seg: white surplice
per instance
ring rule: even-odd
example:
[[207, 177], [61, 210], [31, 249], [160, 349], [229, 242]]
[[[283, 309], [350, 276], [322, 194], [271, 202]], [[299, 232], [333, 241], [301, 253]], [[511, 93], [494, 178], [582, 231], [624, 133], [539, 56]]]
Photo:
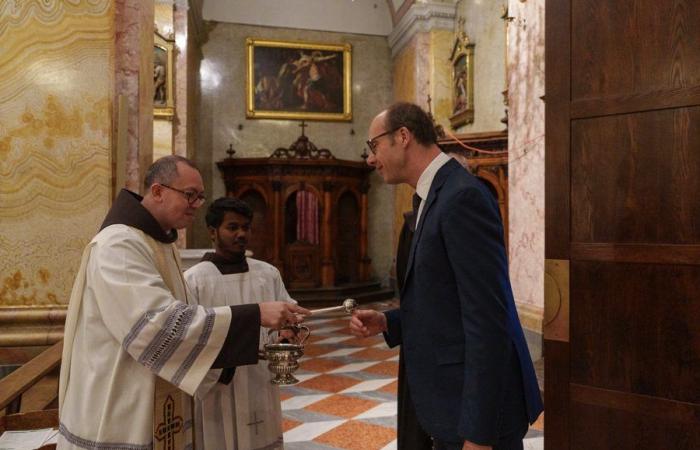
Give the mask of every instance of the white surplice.
[[[188, 303], [188, 292], [181, 273], [177, 250], [174, 245], [157, 241], [138, 229], [119, 224], [105, 227], [87, 246], [73, 289], [66, 322], [59, 394], [60, 437], [57, 449], [103, 449], [148, 450], [153, 448], [154, 395], [157, 377], [162, 378], [181, 390], [186, 404], [191, 404], [191, 396], [207, 374], [225, 341], [231, 320], [230, 307], [210, 308]], [[178, 423], [184, 430], [190, 443], [192, 419], [185, 414]]]
[[[195, 395], [195, 443], [197, 450], [250, 450], [282, 448], [282, 417], [278, 387], [270, 383], [272, 375], [267, 368], [267, 361], [261, 360], [258, 364], [237, 367], [233, 381], [228, 386], [217, 381], [222, 370], [212, 370]], [[249, 272], [223, 275], [211, 261], [202, 261], [185, 272], [186, 280], [195, 300], [200, 304], [208, 307], [277, 301], [296, 303], [287, 293], [279, 272], [273, 265], [247, 257]], [[261, 345], [267, 341], [268, 329], [261, 327]]]

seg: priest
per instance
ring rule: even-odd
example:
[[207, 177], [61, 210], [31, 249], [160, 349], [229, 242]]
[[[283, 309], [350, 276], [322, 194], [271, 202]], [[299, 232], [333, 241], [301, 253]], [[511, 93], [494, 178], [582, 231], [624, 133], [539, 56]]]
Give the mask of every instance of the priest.
[[[272, 376], [264, 360], [257, 364], [230, 369], [212, 370], [206, 382], [202, 383], [195, 396], [195, 448], [229, 450], [283, 449], [282, 417], [278, 387], [270, 383]], [[189, 269], [185, 274], [186, 281], [192, 292], [195, 302], [206, 307], [213, 307], [265, 302], [271, 300], [296, 303], [288, 294], [277, 268], [263, 261], [246, 257], [246, 249], [250, 235], [253, 212], [245, 202], [231, 197], [222, 197], [211, 203], [205, 218], [215, 251], [205, 254], [201, 262]], [[263, 327], [259, 330], [261, 343], [268, 339], [268, 329]]]
[[210, 370], [256, 363], [261, 326], [274, 327], [299, 320], [299, 314], [308, 314], [307, 310], [289, 303], [278, 302], [209, 308], [194, 304], [182, 275], [178, 252], [173, 244], [177, 238], [177, 230], [191, 225], [196, 210], [205, 202], [202, 178], [193, 163], [179, 156], [167, 156], [156, 161], [147, 171], [144, 182], [144, 197], [122, 189], [110, 210], [99, 232], [86, 247], [71, 295], [66, 321], [59, 389], [59, 449], [85, 449], [106, 448], [179, 450], [192, 447], [192, 396]]

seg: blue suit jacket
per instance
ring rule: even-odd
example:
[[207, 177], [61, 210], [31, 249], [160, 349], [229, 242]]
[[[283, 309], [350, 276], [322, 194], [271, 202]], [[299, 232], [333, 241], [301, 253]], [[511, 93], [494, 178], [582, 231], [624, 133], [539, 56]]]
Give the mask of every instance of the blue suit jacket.
[[[543, 409], [537, 381], [514, 303], [509, 279], [502, 224], [497, 203], [484, 184], [466, 171], [457, 161], [451, 160], [440, 169], [434, 178], [413, 239], [399, 308], [386, 313], [388, 329], [384, 336], [390, 346], [403, 345], [408, 383], [419, 421], [428, 434], [443, 441], [459, 442], [465, 439], [482, 444], [493, 444], [497, 442], [504, 421], [533, 422]], [[507, 397], [524, 393], [527, 417], [501, 417], [504, 405], [513, 400]]]

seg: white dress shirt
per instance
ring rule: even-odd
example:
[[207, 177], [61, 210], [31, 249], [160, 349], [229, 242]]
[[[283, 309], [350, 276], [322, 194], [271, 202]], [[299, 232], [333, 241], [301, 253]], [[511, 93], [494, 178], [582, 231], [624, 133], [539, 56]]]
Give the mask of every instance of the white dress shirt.
[[439, 169], [451, 159], [451, 156], [444, 153], [440, 152], [425, 169], [419, 177], [416, 187], [416, 192], [421, 199], [415, 224], [417, 230], [419, 221], [422, 215], [422, 211], [434, 178]]

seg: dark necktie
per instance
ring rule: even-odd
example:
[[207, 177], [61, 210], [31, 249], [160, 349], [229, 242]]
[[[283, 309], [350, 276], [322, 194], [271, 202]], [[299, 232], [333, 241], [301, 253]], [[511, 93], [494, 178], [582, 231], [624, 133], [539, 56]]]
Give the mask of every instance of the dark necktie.
[[412, 216], [413, 214], [411, 225], [411, 231], [415, 231], [418, 220], [418, 213], [421, 202], [421, 197], [416, 193], [414, 193], [412, 199], [412, 209], [413, 207]]

